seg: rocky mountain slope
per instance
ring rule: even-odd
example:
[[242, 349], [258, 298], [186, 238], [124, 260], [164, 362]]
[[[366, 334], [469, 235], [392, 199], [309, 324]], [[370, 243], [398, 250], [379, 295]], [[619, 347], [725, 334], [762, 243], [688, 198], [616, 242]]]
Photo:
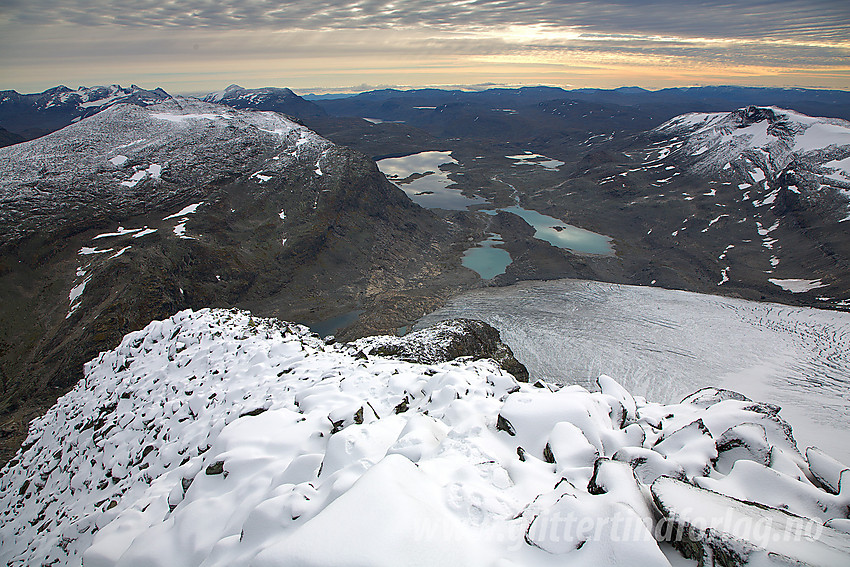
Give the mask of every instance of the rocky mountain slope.
[[89, 87], [80, 87], [75, 90], [61, 85], [40, 93], [28, 94], [21, 94], [13, 90], [0, 91], [0, 126], [27, 139], [32, 139], [64, 127], [116, 104], [123, 103], [144, 106], [161, 102], [171, 96], [160, 88], [149, 90], [133, 85], [127, 89], [118, 85]]
[[0, 308], [0, 374], [3, 378], [3, 435], [10, 446], [23, 434], [27, 420], [43, 411], [81, 376], [82, 363], [116, 344], [126, 332], [186, 307], [243, 305], [263, 314], [310, 322], [366, 310], [371, 328], [391, 330], [438, 304], [451, 288], [467, 287], [478, 278], [460, 265], [460, 251], [451, 246], [455, 238], [465, 240], [462, 223], [449, 224], [417, 206], [380, 174], [374, 163], [356, 152], [333, 144], [277, 113], [241, 111], [188, 99], [171, 99], [153, 106], [116, 105], [43, 138], [0, 149], [0, 288], [5, 301]]
[[747, 107], [730, 113], [690, 114], [677, 117], [651, 131], [594, 147], [563, 181], [528, 193], [528, 203], [539, 210], [595, 226], [616, 239], [621, 256], [633, 259], [629, 283], [647, 284], [814, 306], [846, 308], [850, 297], [850, 171], [850, 122], [811, 117], [773, 107]]
[[801, 454], [778, 408], [727, 390], [706, 388], [666, 406], [635, 397], [610, 377], [600, 376], [593, 392], [578, 386], [558, 388], [543, 382], [523, 383], [488, 359], [456, 358], [458, 337], [473, 345], [482, 326], [452, 323], [411, 335], [404, 346], [429, 358], [407, 363], [375, 352], [397, 340], [378, 337], [347, 344], [326, 344], [300, 326], [232, 310], [184, 311], [126, 336], [117, 348], [101, 354], [87, 366], [85, 379], [32, 426], [26, 445], [0, 476], [0, 558], [8, 565], [52, 564], [97, 566], [288, 565], [552, 565], [667, 566], [680, 552], [706, 566], [770, 565], [837, 566], [850, 556], [848, 468], [813, 447]]
[[10, 132], [4, 128], [0, 127], [0, 147], [6, 146], [25, 141], [24, 137], [14, 133]]
[[246, 89], [234, 84], [222, 91], [211, 93], [203, 97], [203, 101], [212, 103], [221, 104], [239, 109], [248, 110], [273, 111], [303, 120], [319, 118], [326, 116], [326, 111], [314, 103], [300, 97], [287, 88], [268, 87], [255, 89]]

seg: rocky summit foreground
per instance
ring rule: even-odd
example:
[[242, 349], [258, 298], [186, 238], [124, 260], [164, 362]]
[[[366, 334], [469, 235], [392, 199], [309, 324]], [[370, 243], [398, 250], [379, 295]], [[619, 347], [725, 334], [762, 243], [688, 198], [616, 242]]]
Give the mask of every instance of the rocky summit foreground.
[[[379, 337], [348, 344], [328, 344], [298, 325], [257, 318], [237, 310], [184, 311], [126, 336], [116, 349], [101, 354], [86, 367], [85, 378], [32, 426], [27, 442], [0, 477], [0, 558], [5, 564], [164, 565], [612, 565], [666, 566], [674, 548], [706, 565], [840, 565], [850, 554], [848, 469], [814, 448], [801, 455], [777, 406], [752, 401], [729, 390], [704, 389], [671, 406], [634, 397], [610, 377], [600, 376], [596, 393], [574, 385], [558, 389], [537, 380], [522, 384], [490, 359], [471, 360], [453, 338], [465, 324], [419, 333], [425, 355], [439, 359], [442, 346], [453, 351], [440, 362], [409, 362], [374, 354], [394, 342]], [[406, 343], [407, 357], [418, 349]]]

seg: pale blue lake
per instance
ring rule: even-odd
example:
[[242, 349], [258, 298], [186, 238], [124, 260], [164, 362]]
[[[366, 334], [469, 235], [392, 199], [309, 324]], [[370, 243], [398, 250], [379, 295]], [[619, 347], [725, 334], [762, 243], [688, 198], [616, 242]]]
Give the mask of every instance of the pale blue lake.
[[494, 246], [504, 243], [500, 234], [493, 234], [487, 239], [480, 242], [475, 246], [466, 250], [462, 259], [462, 265], [477, 272], [482, 279], [488, 280], [494, 278], [498, 275], [503, 274], [512, 261], [510, 254], [505, 250]]
[[[534, 237], [548, 242], [554, 246], [576, 253], [586, 254], [613, 255], [614, 251], [611, 243], [611, 239], [603, 235], [567, 224], [556, 218], [517, 206], [513, 206], [499, 210], [512, 213], [519, 216], [535, 229]], [[499, 211], [487, 211], [492, 215]]]
[[362, 310], [353, 310], [353, 311], [334, 317], [307, 325], [311, 331], [322, 337], [333, 335], [338, 331], [354, 323], [357, 319], [364, 311]]
[[[425, 208], [437, 208], [451, 210], [465, 210], [471, 206], [488, 203], [485, 199], [478, 197], [466, 197], [460, 190], [450, 187], [455, 184], [448, 176], [448, 172], [442, 170], [440, 166], [459, 163], [451, 155], [450, 151], [428, 151], [402, 157], [382, 159], [376, 162], [380, 170], [388, 179], [404, 191], [416, 203]], [[417, 174], [421, 176], [411, 180], [407, 178]]]

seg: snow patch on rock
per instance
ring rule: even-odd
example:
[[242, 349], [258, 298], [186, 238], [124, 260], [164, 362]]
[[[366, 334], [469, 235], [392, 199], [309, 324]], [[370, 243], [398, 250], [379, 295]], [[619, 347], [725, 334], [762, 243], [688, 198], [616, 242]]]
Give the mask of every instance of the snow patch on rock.
[[811, 279], [782, 279], [770, 278], [768, 281], [773, 284], [780, 287], [784, 290], [793, 293], [804, 293], [816, 289], [828, 286], [819, 279], [809, 280]]

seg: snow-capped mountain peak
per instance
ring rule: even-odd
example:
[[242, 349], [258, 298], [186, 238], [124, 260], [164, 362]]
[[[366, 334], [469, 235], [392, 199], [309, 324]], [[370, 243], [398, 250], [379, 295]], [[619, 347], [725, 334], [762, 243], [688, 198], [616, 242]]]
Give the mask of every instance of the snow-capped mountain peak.
[[[0, 218], [18, 235], [25, 234], [41, 217], [54, 212], [61, 217], [67, 203], [91, 200], [91, 195], [97, 194], [101, 210], [119, 206], [126, 214], [136, 208], [174, 200], [177, 194], [188, 195], [225, 172], [231, 175], [239, 171], [247, 176], [257, 172], [267, 178], [297, 162], [309, 163], [312, 170], [320, 171], [323, 154], [332, 144], [301, 125], [275, 112], [248, 112], [185, 98], [168, 99], [160, 104], [143, 107], [135, 105], [113, 105], [95, 115], [42, 138], [0, 149], [0, 198], [5, 203]], [[140, 192], [137, 185], [166, 179], [192, 179], [192, 183], [168, 184], [156, 191]], [[32, 190], [44, 182], [46, 173], [50, 174], [52, 191]], [[263, 152], [239, 156], [247, 146]], [[214, 156], [218, 163], [207, 163], [207, 155]], [[40, 215], [32, 215], [35, 206], [39, 207]], [[62, 222], [55, 216], [50, 223]], [[17, 238], [10, 234], [3, 234], [10, 239]], [[86, 151], [78, 149], [82, 142]]]
[[684, 170], [703, 178], [726, 178], [740, 189], [744, 200], [752, 199], [754, 203], [771, 204], [782, 193], [829, 196], [828, 214], [840, 223], [850, 219], [850, 122], [840, 119], [812, 117], [796, 112], [775, 107], [748, 106], [729, 113], [693, 113], [676, 117], [651, 132], [667, 153], [663, 157], [673, 161]]
[[34, 94], [20, 94], [13, 90], [0, 91], [0, 122], [7, 130], [18, 133], [29, 139], [41, 136], [93, 115], [107, 108], [121, 103], [145, 106], [156, 104], [170, 98], [169, 94], [160, 88], [147, 90], [135, 85], [126, 88], [115, 84], [109, 86], [79, 87], [73, 90], [62, 85]]
[[325, 116], [325, 111], [317, 105], [300, 97], [288, 88], [268, 87], [253, 89], [247, 89], [233, 83], [224, 90], [208, 94], [202, 100], [213, 103], [222, 104], [240, 109], [263, 110], [279, 112], [302, 119], [314, 118]]
[[239, 85], [235, 84], [231, 84], [223, 90], [212, 93], [203, 97], [203, 101], [217, 103], [221, 101], [224, 97], [243, 90], [245, 89]]
[[[747, 157], [755, 157], [769, 168], [765, 173], [774, 176], [794, 160], [808, 162], [816, 166], [836, 158], [841, 159], [850, 155], [850, 122], [839, 119], [816, 118], [780, 108], [750, 106], [728, 113], [691, 113], [674, 118], [654, 130], [658, 134], [683, 138], [684, 142], [675, 150], [681, 157], [691, 162], [692, 169], [699, 171], [711, 170]], [[842, 170], [849, 176], [850, 170]]]

